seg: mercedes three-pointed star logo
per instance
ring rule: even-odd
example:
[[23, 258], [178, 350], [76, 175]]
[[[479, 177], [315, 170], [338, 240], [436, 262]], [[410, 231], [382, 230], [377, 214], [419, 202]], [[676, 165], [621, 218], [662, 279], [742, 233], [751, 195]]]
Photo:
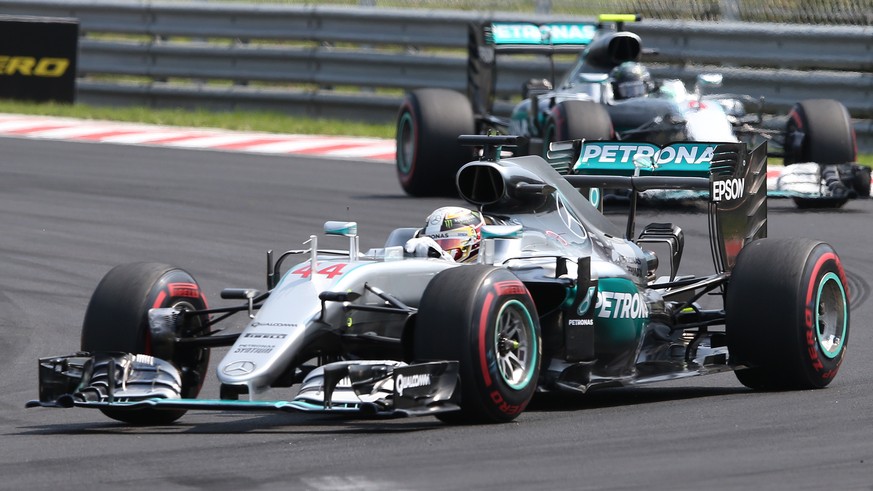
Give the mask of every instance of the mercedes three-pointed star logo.
[[255, 363], [248, 361], [238, 361], [230, 364], [224, 367], [223, 372], [228, 375], [235, 376], [239, 376], [248, 374], [255, 370]]

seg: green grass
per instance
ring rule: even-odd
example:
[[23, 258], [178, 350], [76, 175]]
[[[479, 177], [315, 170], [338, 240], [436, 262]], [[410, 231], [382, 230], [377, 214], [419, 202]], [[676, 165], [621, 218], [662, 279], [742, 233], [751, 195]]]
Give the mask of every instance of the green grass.
[[258, 131], [291, 134], [307, 134], [388, 138], [394, 138], [395, 128], [394, 123], [378, 124], [309, 118], [273, 112], [214, 112], [202, 110], [168, 109], [155, 109], [139, 107], [101, 107], [78, 104], [72, 105], [48, 103], [44, 104], [0, 100], [0, 113], [47, 115], [96, 120], [104, 120], [166, 125], [171, 126], [204, 127], [241, 131]]
[[857, 160], [861, 164], [869, 167], [873, 167], [873, 154], [858, 154]]
[[[873, 154], [867, 154], [859, 153], [857, 156], [857, 161], [861, 164], [869, 167], [873, 167]], [[768, 158], [768, 164], [775, 165], [783, 165], [783, 159], [781, 158], [770, 157], [772, 158]]]
[[[258, 131], [291, 134], [303, 134], [345, 136], [357, 136], [393, 139], [395, 135], [395, 123], [371, 124], [358, 122], [308, 118], [272, 112], [213, 112], [202, 110], [164, 109], [155, 109], [139, 107], [99, 107], [80, 104], [72, 105], [48, 103], [43, 104], [0, 100], [0, 113], [43, 115], [68, 117], [84, 119], [134, 122], [172, 126], [217, 128], [240, 131]], [[873, 167], [873, 154], [858, 154], [859, 163]], [[781, 159], [770, 159], [773, 164], [781, 164]]]

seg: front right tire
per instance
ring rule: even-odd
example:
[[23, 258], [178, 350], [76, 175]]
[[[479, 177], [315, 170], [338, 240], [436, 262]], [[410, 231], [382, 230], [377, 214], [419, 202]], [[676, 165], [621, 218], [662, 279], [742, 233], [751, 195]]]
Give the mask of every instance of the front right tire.
[[869, 198], [871, 189], [871, 168], [858, 165], [852, 167], [852, 178], [851, 182], [853, 189], [857, 192], [859, 197], [864, 198]]
[[441, 420], [451, 423], [501, 423], [513, 420], [525, 409], [533, 396], [538, 383], [541, 351], [540, 327], [535, 305], [527, 289], [519, 279], [506, 269], [483, 265], [465, 265], [446, 270], [436, 275], [424, 292], [414, 328], [413, 353], [417, 360], [459, 360], [461, 412], [438, 414]]
[[785, 165], [806, 162], [815, 162], [822, 165], [841, 164], [856, 162], [857, 158], [856, 136], [848, 110], [840, 102], [829, 99], [814, 99], [796, 103], [789, 113], [785, 136], [786, 144], [784, 159]]

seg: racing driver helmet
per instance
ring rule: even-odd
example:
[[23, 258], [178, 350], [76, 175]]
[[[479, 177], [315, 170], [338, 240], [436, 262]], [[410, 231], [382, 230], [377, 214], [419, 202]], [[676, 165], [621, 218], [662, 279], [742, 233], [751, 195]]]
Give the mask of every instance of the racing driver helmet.
[[612, 83], [614, 98], [618, 100], [642, 96], [647, 94], [654, 89], [654, 84], [650, 73], [642, 64], [634, 62], [623, 62], [611, 71], [610, 76]]
[[481, 228], [485, 223], [481, 213], [461, 207], [450, 206], [436, 209], [427, 217], [425, 226], [418, 235], [422, 237], [430, 237], [446, 252], [458, 262], [468, 262], [476, 259], [481, 239]]

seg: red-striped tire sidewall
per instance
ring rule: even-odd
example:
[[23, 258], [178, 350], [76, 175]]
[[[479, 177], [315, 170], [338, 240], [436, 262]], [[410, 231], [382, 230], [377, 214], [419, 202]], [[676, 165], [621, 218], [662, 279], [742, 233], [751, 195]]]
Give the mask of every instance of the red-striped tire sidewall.
[[836, 375], [843, 361], [849, 333], [848, 327], [842, 340], [842, 348], [836, 356], [832, 358], [825, 355], [817, 338], [817, 326], [814, 321], [815, 314], [818, 302], [817, 290], [824, 277], [829, 273], [835, 274], [844, 288], [846, 305], [845, 322], [847, 326], [850, 322], [850, 311], [848, 307], [850, 296], [846, 274], [840, 259], [831, 247], [825, 244], [819, 244], [813, 251], [803, 274], [804, 282], [799, 292], [801, 296], [799, 305], [803, 305], [803, 328], [801, 332], [801, 342], [805, 349], [801, 350], [802, 365], [806, 368], [808, 378], [815, 386], [822, 387], [830, 383]]
[[[471, 358], [469, 379], [475, 380], [477, 397], [483, 411], [496, 421], [510, 421], [523, 412], [532, 398], [537, 383], [541, 350], [541, 343], [536, 310], [533, 300], [523, 283], [506, 270], [495, 270], [483, 283], [477, 295], [471, 323], [473, 327], [470, 331], [470, 350]], [[497, 318], [502, 308], [511, 302], [514, 307], [522, 306], [532, 322], [533, 340], [533, 371], [528, 382], [520, 389], [514, 389], [508, 385], [497, 366], [497, 354], [494, 347], [497, 325]], [[466, 389], [464, 393], [465, 401], [471, 397]]]

